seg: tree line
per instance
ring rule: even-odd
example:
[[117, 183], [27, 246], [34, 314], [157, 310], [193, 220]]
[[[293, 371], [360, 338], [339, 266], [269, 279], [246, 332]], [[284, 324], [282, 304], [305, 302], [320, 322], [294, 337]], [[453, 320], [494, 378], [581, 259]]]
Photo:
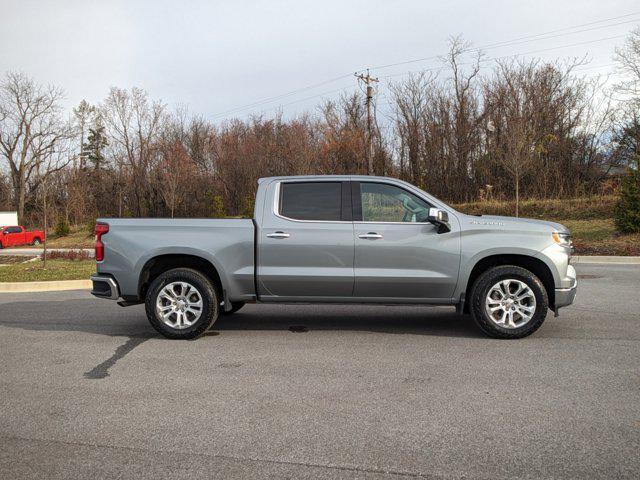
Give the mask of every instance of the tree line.
[[[22, 73], [8, 72], [0, 83], [0, 210], [17, 210], [23, 224], [40, 224], [43, 210], [72, 224], [91, 224], [97, 216], [154, 216], [207, 217], [251, 215], [257, 179], [264, 176], [310, 174], [367, 174], [367, 131], [364, 95], [356, 93], [323, 103], [314, 111], [286, 119], [282, 114], [228, 120], [217, 124], [181, 109], [172, 110], [140, 89], [111, 88], [104, 100], [95, 106], [83, 101], [68, 115], [61, 106], [64, 96], [61, 88], [41, 85]], [[601, 82], [583, 77], [584, 62], [555, 62], [506, 60], [490, 63], [463, 41], [454, 38], [438, 72], [417, 73], [390, 84], [386, 97], [389, 113], [378, 113], [372, 136], [374, 174], [402, 178], [449, 202], [528, 197], [559, 198], [611, 192], [616, 189], [615, 175], [637, 160], [640, 135], [639, 81], [640, 30], [636, 30], [616, 53], [616, 61], [629, 80], [606, 93]]]

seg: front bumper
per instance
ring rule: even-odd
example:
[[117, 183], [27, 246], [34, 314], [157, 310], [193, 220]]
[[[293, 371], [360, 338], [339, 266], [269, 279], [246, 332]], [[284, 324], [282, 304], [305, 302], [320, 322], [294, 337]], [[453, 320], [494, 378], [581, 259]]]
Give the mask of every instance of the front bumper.
[[114, 300], [118, 300], [120, 294], [117, 282], [112, 277], [98, 274], [91, 277], [93, 284], [91, 294], [97, 297]]
[[576, 274], [575, 270], [573, 266], [569, 265], [567, 271], [567, 279], [570, 279], [571, 283], [570, 287], [564, 288], [555, 288], [555, 310], [557, 311], [560, 307], [564, 307], [569, 305], [573, 303], [577, 292], [577, 281]]

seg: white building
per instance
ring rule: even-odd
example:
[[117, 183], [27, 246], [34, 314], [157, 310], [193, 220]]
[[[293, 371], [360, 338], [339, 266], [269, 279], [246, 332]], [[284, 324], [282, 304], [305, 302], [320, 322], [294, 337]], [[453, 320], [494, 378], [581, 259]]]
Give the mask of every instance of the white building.
[[0, 227], [9, 226], [14, 226], [18, 225], [18, 219], [17, 212], [13, 211], [11, 212], [0, 212]]

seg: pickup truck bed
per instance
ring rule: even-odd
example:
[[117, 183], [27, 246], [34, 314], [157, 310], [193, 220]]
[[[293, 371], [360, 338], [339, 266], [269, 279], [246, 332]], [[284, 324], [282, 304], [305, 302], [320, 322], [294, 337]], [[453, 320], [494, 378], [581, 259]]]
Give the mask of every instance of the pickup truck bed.
[[156, 265], [167, 265], [173, 261], [181, 266], [194, 266], [186, 260], [188, 256], [196, 257], [210, 263], [216, 270], [225, 289], [225, 295], [233, 297], [237, 301], [248, 301], [255, 300], [254, 263], [254, 246], [255, 228], [252, 220], [248, 219], [105, 219], [109, 225], [109, 232], [106, 239], [108, 262], [97, 262], [97, 272], [107, 274], [117, 279], [120, 293], [124, 300], [134, 301], [144, 291]]

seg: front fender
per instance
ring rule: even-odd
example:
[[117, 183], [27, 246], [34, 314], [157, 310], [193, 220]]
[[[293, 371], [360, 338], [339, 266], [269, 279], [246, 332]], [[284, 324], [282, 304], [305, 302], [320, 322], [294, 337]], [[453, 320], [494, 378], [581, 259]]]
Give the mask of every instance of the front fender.
[[[470, 276], [473, 269], [479, 262], [488, 257], [503, 255], [516, 255], [537, 258], [539, 252], [530, 248], [520, 247], [513, 247], [509, 248], [501, 247], [495, 247], [486, 249], [476, 252], [470, 256], [465, 256], [463, 249], [459, 280], [455, 294], [455, 298], [460, 298], [461, 294], [465, 293], [467, 289]], [[542, 258], [540, 260], [544, 261], [547, 266], [551, 266]]]

